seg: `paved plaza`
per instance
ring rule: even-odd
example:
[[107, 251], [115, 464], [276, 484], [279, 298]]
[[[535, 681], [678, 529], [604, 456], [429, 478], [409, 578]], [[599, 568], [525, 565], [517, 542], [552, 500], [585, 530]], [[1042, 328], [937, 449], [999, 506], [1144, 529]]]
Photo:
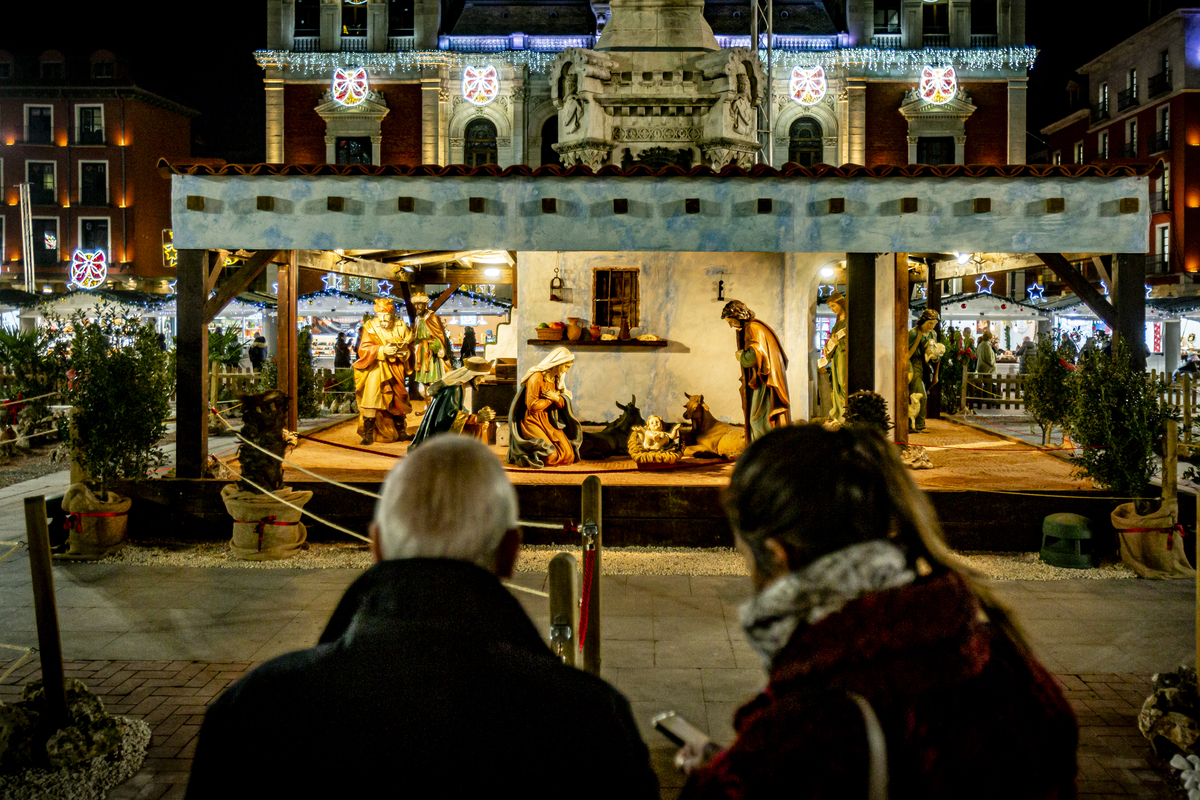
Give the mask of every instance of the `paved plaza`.
[[[148, 798], [181, 796], [205, 705], [255, 663], [314, 642], [344, 589], [360, 572], [353, 570], [246, 569], [159, 567], [72, 563], [55, 566], [55, 581], [67, 674], [83, 679], [115, 712], [146, 719], [155, 733], [146, 766], [111, 796]], [[1061, 680], [1080, 718], [1080, 788], [1083, 796], [1174, 797], [1176, 792], [1135, 727], [1136, 712], [1148, 691], [1150, 674], [1194, 660], [1194, 586], [1190, 581], [1078, 580], [1044, 582], [1012, 581], [991, 584], [997, 596], [1013, 610], [1040, 658]], [[722, 742], [730, 741], [733, 710], [765, 683], [761, 666], [743, 638], [736, 611], [750, 588], [742, 577], [606, 576], [602, 582], [603, 674], [627, 696], [655, 758], [665, 797], [675, 797], [681, 780], [670, 765], [672, 749], [647, 723], [654, 713], [672, 707]], [[0, 644], [36, 646], [27, 554], [22, 548], [0, 564]], [[65, 476], [53, 476], [0, 491], [0, 541], [23, 541], [22, 496], [65, 489]], [[36, 658], [0, 684], [0, 700], [15, 699], [22, 684], [37, 674]], [[547, 602], [540, 596], [516, 592], [540, 630], [547, 630]], [[544, 573], [518, 573], [515, 583], [544, 591]]]

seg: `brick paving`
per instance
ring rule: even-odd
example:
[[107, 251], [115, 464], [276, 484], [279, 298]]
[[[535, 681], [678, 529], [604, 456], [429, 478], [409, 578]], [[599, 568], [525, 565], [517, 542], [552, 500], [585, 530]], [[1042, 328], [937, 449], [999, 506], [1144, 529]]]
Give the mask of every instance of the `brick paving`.
[[[207, 705], [253, 666], [250, 662], [180, 661], [66, 661], [66, 676], [80, 679], [101, 697], [110, 712], [146, 721], [152, 728], [153, 738], [142, 770], [108, 794], [109, 800], [154, 800], [183, 797], [200, 728]], [[1184, 798], [1179, 782], [1165, 762], [1155, 757], [1136, 727], [1137, 714], [1150, 689], [1149, 677], [1132, 674], [1080, 674], [1057, 676], [1078, 717], [1080, 739], [1078, 786], [1080, 800], [1108, 800], [1112, 798]], [[41, 674], [35, 657], [0, 684], [0, 703], [18, 700], [22, 686]], [[663, 797], [676, 797], [681, 780], [671, 770], [669, 758], [655, 758], [655, 766], [662, 774]]]

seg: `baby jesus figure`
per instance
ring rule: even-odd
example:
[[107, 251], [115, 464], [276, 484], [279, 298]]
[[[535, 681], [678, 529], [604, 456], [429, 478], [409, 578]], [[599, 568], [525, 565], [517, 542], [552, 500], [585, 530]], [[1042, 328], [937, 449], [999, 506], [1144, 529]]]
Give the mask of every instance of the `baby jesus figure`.
[[678, 441], [680, 424], [676, 424], [670, 431], [665, 431], [662, 418], [657, 415], [652, 415], [648, 418], [646, 427], [642, 431], [643, 442], [642, 446], [645, 451], [660, 451], [667, 448], [673, 440]]

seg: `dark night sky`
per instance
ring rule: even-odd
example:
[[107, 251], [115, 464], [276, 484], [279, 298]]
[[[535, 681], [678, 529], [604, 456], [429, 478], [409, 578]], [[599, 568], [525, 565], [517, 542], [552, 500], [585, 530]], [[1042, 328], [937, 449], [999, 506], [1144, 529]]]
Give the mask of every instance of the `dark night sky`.
[[[132, 62], [138, 84], [203, 113], [193, 124], [193, 155], [239, 161], [261, 161], [264, 153], [264, 96], [261, 71], [254, 62], [253, 50], [265, 46], [265, 0], [212, 0], [184, 2], [133, 3], [102, 0], [86, 3], [75, 0], [7, 1], [0, 12], [0, 49], [33, 54], [52, 48], [85, 56], [103, 47]], [[1064, 115], [1065, 85], [1075, 69], [1143, 26], [1142, 3], [1116, 0], [1027, 0], [1027, 40], [1042, 50], [1030, 77], [1029, 129], [1033, 131]], [[1030, 140], [1030, 153], [1039, 148]]]

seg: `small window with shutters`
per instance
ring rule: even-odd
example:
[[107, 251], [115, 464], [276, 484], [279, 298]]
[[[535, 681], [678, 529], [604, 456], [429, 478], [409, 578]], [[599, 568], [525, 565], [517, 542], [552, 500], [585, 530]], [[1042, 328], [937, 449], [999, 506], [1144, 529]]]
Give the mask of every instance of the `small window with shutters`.
[[640, 326], [639, 299], [639, 270], [635, 268], [599, 268], [594, 271], [593, 295], [594, 305], [593, 324], [606, 327], [619, 327], [624, 320], [631, 329]]

